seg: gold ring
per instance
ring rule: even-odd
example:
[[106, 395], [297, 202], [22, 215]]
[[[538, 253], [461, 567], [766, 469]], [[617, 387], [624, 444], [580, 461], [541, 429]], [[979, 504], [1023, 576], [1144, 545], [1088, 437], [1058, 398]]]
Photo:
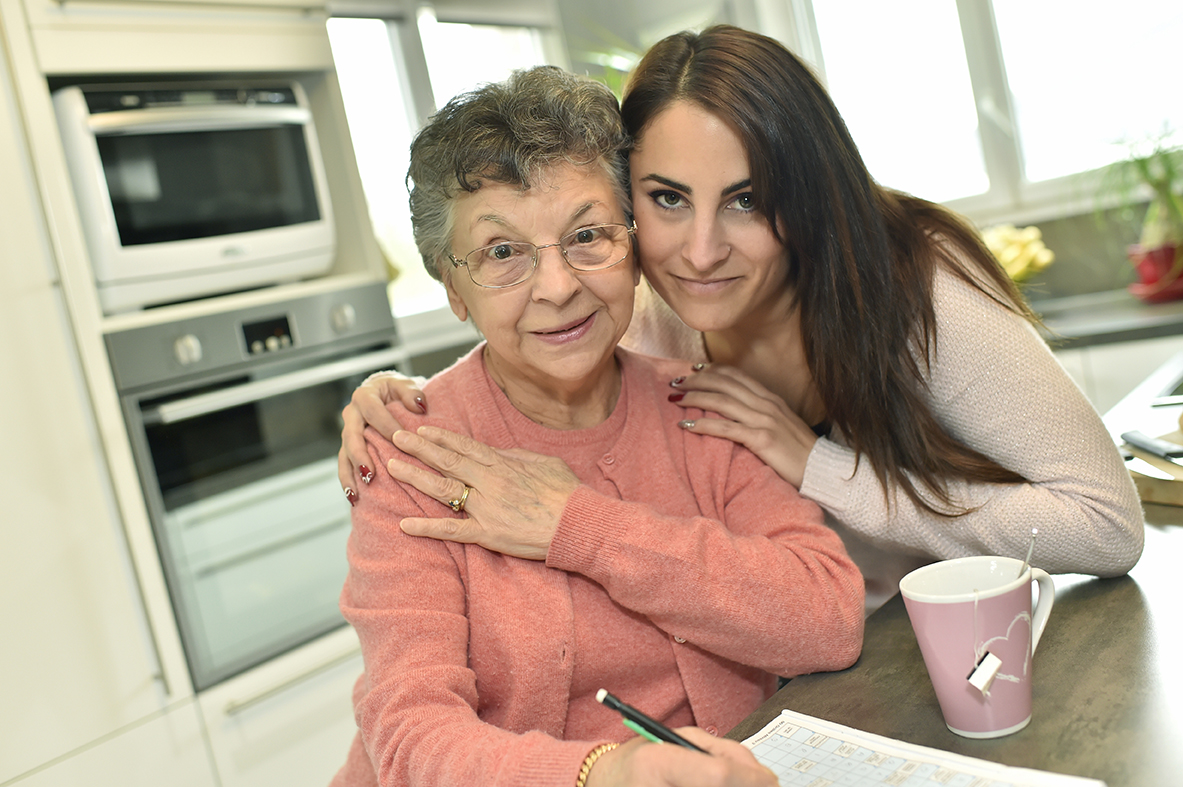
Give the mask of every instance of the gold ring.
[[466, 502], [470, 492], [471, 488], [465, 485], [462, 494], [459, 498], [450, 500], [447, 503], [455, 513], [459, 513], [464, 511]]

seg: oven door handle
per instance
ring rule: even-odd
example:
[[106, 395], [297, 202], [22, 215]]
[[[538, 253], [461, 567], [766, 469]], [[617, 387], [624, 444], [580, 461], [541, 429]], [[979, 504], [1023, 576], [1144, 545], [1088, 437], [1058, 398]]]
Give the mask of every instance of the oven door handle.
[[165, 403], [142, 412], [143, 423], [150, 425], [174, 423], [220, 411], [236, 406], [303, 389], [375, 369], [388, 368], [409, 358], [411, 351], [405, 347], [396, 347], [250, 382], [235, 386]]
[[88, 121], [91, 131], [97, 136], [160, 133], [184, 131], [207, 131], [271, 127], [287, 124], [299, 125], [308, 123], [311, 117], [310, 110], [300, 107], [171, 107], [107, 112], [91, 116]]

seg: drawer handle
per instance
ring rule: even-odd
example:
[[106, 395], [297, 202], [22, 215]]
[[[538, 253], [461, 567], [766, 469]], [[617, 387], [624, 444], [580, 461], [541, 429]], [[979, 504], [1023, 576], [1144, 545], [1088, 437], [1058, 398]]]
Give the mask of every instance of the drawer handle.
[[290, 688], [343, 663], [355, 657], [360, 651], [360, 645], [353, 645], [346, 651], [322, 663], [302, 672], [279, 681], [274, 684], [244, 698], [231, 700], [224, 706], [224, 715], [233, 716]]

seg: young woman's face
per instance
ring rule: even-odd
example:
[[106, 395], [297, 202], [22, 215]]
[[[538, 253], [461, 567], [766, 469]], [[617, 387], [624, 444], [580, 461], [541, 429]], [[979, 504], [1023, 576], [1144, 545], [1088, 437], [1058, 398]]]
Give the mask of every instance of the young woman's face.
[[[614, 350], [632, 318], [634, 287], [640, 278], [627, 237], [623, 262], [603, 270], [580, 272], [567, 265], [557, 245], [538, 252], [537, 268], [526, 281], [499, 290], [476, 286], [465, 270], [445, 262], [444, 280], [452, 310], [462, 320], [470, 316], [487, 341], [490, 363], [503, 380], [527, 381], [531, 385], [544, 388], [577, 386], [610, 368]], [[462, 193], [455, 201], [452, 252], [461, 261], [474, 249], [519, 240], [539, 246], [558, 243], [561, 238], [583, 228], [610, 223], [624, 224], [626, 219], [606, 170], [595, 164], [581, 167], [564, 165], [542, 173], [528, 190], [502, 183], [487, 183], [473, 193]]]
[[748, 158], [739, 135], [727, 123], [692, 102], [678, 101], [657, 115], [641, 133], [630, 159], [632, 193], [642, 269], [650, 283], [686, 324], [699, 331], [722, 331], [735, 328], [789, 301], [785, 285], [788, 263], [787, 251], [776, 239], [766, 218], [754, 209]]

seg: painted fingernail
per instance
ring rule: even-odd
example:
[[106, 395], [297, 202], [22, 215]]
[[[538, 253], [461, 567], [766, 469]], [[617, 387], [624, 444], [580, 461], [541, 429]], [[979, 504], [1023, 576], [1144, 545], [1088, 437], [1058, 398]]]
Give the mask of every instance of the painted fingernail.
[[674, 378], [670, 383], [671, 387], [676, 387], [683, 383], [687, 379], [683, 376]]
[[706, 363], [695, 363], [692, 367], [692, 371], [700, 371], [706, 368]]
[[415, 402], [419, 409], [422, 414], [427, 414], [427, 408], [425, 399], [421, 396], [415, 398]]
[[347, 499], [351, 506], [356, 506], [358, 500], [358, 496], [356, 492], [350, 487], [346, 487], [344, 491]]
[[684, 398], [685, 394], [680, 392], [668, 395], [668, 400], [671, 402], [679, 402]]
[[683, 420], [679, 422], [679, 426], [684, 429], [690, 429], [694, 427], [697, 421], [691, 420]]
[[374, 472], [364, 465], [360, 465], [359, 468], [359, 474], [362, 481], [368, 485], [374, 479]]

